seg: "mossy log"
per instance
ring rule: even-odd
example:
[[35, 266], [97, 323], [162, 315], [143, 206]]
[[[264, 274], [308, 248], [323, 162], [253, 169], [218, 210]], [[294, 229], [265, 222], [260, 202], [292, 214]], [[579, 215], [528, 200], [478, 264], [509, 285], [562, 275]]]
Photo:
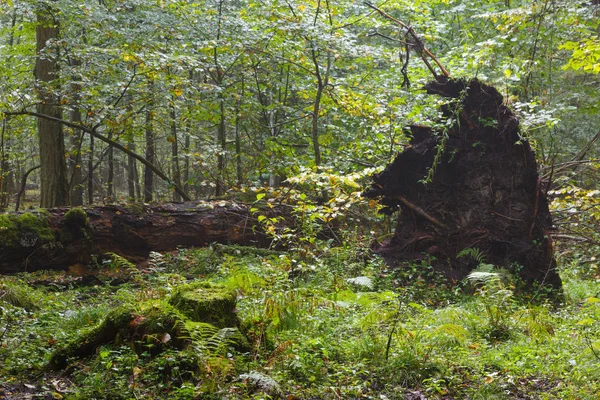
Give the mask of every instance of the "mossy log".
[[83, 208], [58, 208], [31, 212], [0, 215], [0, 273], [11, 273], [41, 269], [62, 269], [74, 264], [87, 264], [95, 256], [109, 252], [116, 253], [132, 261], [144, 260], [151, 251], [169, 251], [179, 247], [204, 246], [211, 243], [236, 244], [266, 247], [270, 242], [262, 232], [256, 218], [245, 205], [222, 201], [196, 204], [188, 203], [170, 204], [159, 206], [103, 206]]
[[[426, 92], [451, 99], [442, 109], [444, 120], [439, 122], [443, 130], [411, 125], [412, 137], [410, 144], [380, 173], [373, 176], [373, 183], [363, 195], [370, 198], [378, 198], [388, 212], [401, 211], [393, 237], [376, 247], [376, 252], [383, 256], [390, 265], [401, 267], [405, 263], [425, 259], [432, 265], [437, 276], [442, 275], [452, 281], [460, 281], [482, 262], [508, 269], [521, 279], [523, 288], [531, 290], [543, 286], [561, 290], [561, 280], [556, 270], [550, 233], [552, 222], [544, 189], [547, 185], [543, 184], [539, 177], [534, 153], [526, 139], [520, 135], [518, 119], [504, 103], [503, 98], [496, 89], [477, 80], [439, 80], [426, 85]], [[478, 252], [480, 257], [464, 257], [469, 252]]]
[[138, 352], [148, 351], [152, 354], [156, 354], [168, 347], [183, 349], [193, 343], [209, 349], [212, 345], [214, 349], [224, 344], [239, 349], [244, 349], [248, 347], [246, 340], [237, 328], [239, 322], [235, 311], [236, 297], [232, 291], [204, 283], [181, 286], [170, 301], [151, 301], [136, 305], [124, 305], [111, 310], [99, 324], [84, 331], [64, 343], [59, 343], [58, 348], [51, 356], [48, 366], [52, 369], [61, 369], [66, 367], [70, 361], [93, 355], [98, 347], [114, 342], [130, 344]]

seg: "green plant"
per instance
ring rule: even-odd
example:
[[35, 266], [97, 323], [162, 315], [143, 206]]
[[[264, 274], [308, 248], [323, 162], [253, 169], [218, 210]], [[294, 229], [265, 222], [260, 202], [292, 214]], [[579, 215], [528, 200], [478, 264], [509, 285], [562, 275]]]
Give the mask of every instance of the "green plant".
[[511, 314], [514, 310], [513, 289], [510, 285], [505, 282], [502, 272], [489, 272], [491, 266], [487, 265], [482, 265], [480, 269], [472, 272], [468, 276], [468, 280], [475, 283], [478, 287], [477, 294], [481, 302], [487, 318], [487, 327], [483, 329], [483, 333], [487, 339], [493, 342], [504, 341], [511, 337]]

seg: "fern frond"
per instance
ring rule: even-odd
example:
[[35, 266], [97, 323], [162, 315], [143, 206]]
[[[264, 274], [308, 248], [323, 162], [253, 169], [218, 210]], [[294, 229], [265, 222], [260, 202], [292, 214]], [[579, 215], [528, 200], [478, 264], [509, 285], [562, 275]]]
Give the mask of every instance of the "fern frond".
[[501, 279], [501, 274], [496, 272], [474, 271], [467, 276], [467, 277], [470, 281], [479, 282], [489, 282], [496, 281]]

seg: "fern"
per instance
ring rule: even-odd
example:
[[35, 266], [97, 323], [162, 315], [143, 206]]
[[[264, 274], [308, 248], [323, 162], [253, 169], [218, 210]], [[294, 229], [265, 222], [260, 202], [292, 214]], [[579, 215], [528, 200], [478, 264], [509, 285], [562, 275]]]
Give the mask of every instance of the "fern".
[[230, 347], [234, 347], [240, 344], [241, 334], [237, 328], [227, 328], [219, 329], [212, 325], [207, 323], [187, 321], [180, 323], [179, 327], [183, 333], [181, 337], [189, 341], [191, 346], [199, 353], [206, 357], [212, 357], [222, 355]]
[[471, 258], [479, 264], [481, 264], [485, 262], [485, 253], [480, 250], [481, 249], [475, 248], [466, 248], [462, 250], [457, 254], [457, 258], [465, 257], [469, 257]]

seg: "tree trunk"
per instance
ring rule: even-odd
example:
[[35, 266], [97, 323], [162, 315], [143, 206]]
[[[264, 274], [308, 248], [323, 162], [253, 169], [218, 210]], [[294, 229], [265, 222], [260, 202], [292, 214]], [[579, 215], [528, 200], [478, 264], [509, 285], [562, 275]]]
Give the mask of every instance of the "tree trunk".
[[[181, 187], [181, 173], [178, 160], [179, 156], [178, 147], [177, 128], [176, 113], [174, 103], [175, 99], [173, 96], [172, 103], [170, 108], [171, 130], [171, 135], [169, 140], [171, 141], [172, 159], [171, 157], [172, 167], [172, 178], [174, 183], [180, 187]], [[180, 194], [175, 191], [173, 193], [173, 202], [180, 202], [181, 198]]]
[[184, 157], [183, 184], [184, 192], [189, 193], [190, 187], [189, 183], [190, 177], [190, 156], [189, 158], [190, 146], [191, 145], [190, 140], [191, 122], [189, 119], [186, 125], [186, 133], [184, 145], [185, 159]]
[[[146, 139], [146, 151], [145, 158], [149, 163], [154, 164], [155, 162], [155, 146], [153, 124], [153, 110], [147, 110], [146, 115], [145, 133]], [[146, 166], [144, 168], [144, 202], [149, 203], [153, 201], [154, 184], [153, 173], [151, 169]]]
[[331, 67], [331, 54], [329, 50], [327, 52], [327, 66], [323, 75], [318, 62], [316, 51], [312, 50], [312, 58], [315, 68], [315, 74], [317, 78], [317, 90], [313, 106], [312, 121], [312, 130], [311, 134], [315, 161], [317, 167], [321, 165], [321, 151], [319, 141], [319, 118], [322, 96], [325, 88], [328, 84]]
[[[71, 209], [65, 208], [50, 209], [46, 212], [8, 214], [3, 239], [0, 243], [0, 274], [51, 268], [57, 269], [64, 268], [76, 263], [89, 263], [94, 256], [109, 252], [114, 252], [133, 261], [139, 261], [147, 257], [150, 251], [160, 252], [174, 250], [180, 246], [204, 246], [213, 242], [267, 247], [271, 242], [260, 230], [256, 216], [249, 211], [249, 207], [237, 204], [226, 204], [221, 202], [197, 204], [183, 203], [148, 207], [136, 206], [104, 206]], [[281, 210], [274, 211], [281, 214]]]
[[[107, 185], [107, 195], [106, 201], [109, 203], [113, 203], [114, 201], [114, 148], [109, 144], [108, 155], [108, 162]], [[113, 132], [111, 130], [108, 135], [108, 138], [112, 140], [113, 136]]]
[[88, 187], [88, 204], [91, 205], [94, 203], [94, 185], [93, 180], [94, 166], [93, 162], [94, 148], [94, 137], [90, 136], [89, 158], [88, 161], [88, 175], [87, 179]]
[[224, 101], [222, 98], [220, 101], [220, 119], [217, 134], [217, 140], [219, 144], [220, 148], [217, 157], [217, 179], [215, 193], [216, 197], [219, 197], [223, 195], [225, 190], [224, 186], [225, 170], [225, 162], [226, 140], [226, 119]]
[[[71, 206], [79, 206], [83, 205], [83, 180], [81, 164], [82, 160], [81, 152], [83, 139], [83, 133], [78, 129], [71, 129], [71, 150], [69, 153], [69, 158], [71, 170], [70, 191]], [[69, 116], [71, 121], [75, 124], [82, 124], [81, 112], [79, 108], [78, 104], [74, 104]], [[80, 99], [81, 85], [78, 83], [73, 83], [71, 86], [72, 98], [77, 103]], [[72, 65], [77, 66], [82, 63], [78, 60], [74, 60]], [[76, 77], [72, 78], [76, 80]]]
[[[128, 193], [129, 201], [134, 202], [136, 201], [136, 197], [135, 188], [137, 177], [136, 170], [136, 166], [135, 159], [130, 155], [128, 155], [127, 173]], [[135, 144], [129, 141], [128, 148], [133, 151], [135, 150]]]
[[[37, 123], [38, 127], [40, 162], [41, 168], [41, 197], [40, 206], [46, 208], [67, 205], [69, 201], [67, 174], [65, 159], [64, 135], [61, 123], [38, 117]], [[37, 16], [36, 39], [36, 58], [35, 71], [36, 85], [40, 94], [40, 102], [37, 106], [37, 112], [57, 118], [62, 118], [62, 112], [59, 105], [59, 100], [50, 87], [58, 74], [57, 55], [47, 51], [48, 42], [58, 39], [59, 35], [58, 23], [47, 10], [39, 9]]]

